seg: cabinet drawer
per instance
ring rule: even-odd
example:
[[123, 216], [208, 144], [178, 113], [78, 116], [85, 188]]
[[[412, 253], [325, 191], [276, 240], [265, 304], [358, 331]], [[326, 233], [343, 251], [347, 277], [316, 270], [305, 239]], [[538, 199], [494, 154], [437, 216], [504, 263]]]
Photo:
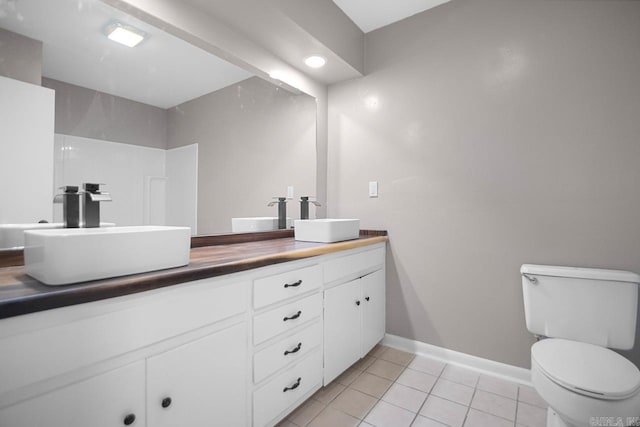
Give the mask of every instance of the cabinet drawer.
[[295, 362], [319, 347], [322, 343], [322, 323], [318, 321], [293, 335], [287, 337], [255, 354], [254, 359], [254, 382], [257, 383], [261, 381], [284, 366]]
[[317, 293], [308, 297], [269, 311], [263, 314], [254, 317], [254, 332], [253, 341], [256, 345], [280, 334], [290, 330], [304, 323], [321, 316], [322, 312], [322, 294]]
[[372, 270], [378, 267], [382, 267], [385, 262], [385, 248], [376, 249], [342, 257], [330, 260], [324, 263], [324, 283], [330, 283], [342, 278], [353, 278], [356, 274]]
[[[259, 389], [254, 392], [253, 407], [254, 426], [263, 426], [274, 420], [274, 418], [287, 409], [316, 386], [320, 385], [322, 377], [322, 353], [318, 350], [310, 356], [288, 370], [279, 375]], [[286, 388], [295, 387], [296, 388], [287, 390]]]
[[318, 265], [298, 269], [280, 274], [255, 280], [253, 285], [254, 295], [254, 308], [260, 308], [301, 294], [320, 287], [322, 283], [322, 268]]

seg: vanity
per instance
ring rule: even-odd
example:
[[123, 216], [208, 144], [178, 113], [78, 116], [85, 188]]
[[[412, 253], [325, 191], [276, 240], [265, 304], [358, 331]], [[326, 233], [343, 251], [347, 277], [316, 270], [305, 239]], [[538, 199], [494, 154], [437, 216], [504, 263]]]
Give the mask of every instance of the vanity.
[[25, 275], [21, 267], [0, 268], [0, 425], [13, 427], [138, 426], [272, 426], [367, 353], [383, 338], [385, 327], [385, 254], [386, 236], [361, 235], [360, 239], [330, 244], [296, 241], [291, 237], [192, 248], [190, 266], [60, 287], [45, 287]]

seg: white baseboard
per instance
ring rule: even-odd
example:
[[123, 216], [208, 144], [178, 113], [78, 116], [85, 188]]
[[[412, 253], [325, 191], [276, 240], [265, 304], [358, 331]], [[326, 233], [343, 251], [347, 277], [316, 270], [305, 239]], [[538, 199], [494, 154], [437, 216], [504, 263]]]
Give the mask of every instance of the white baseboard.
[[452, 350], [390, 334], [386, 334], [381, 344], [391, 347], [419, 355], [439, 360], [448, 363], [468, 368], [490, 376], [498, 377], [506, 380], [531, 386], [531, 374], [529, 369], [522, 368]]

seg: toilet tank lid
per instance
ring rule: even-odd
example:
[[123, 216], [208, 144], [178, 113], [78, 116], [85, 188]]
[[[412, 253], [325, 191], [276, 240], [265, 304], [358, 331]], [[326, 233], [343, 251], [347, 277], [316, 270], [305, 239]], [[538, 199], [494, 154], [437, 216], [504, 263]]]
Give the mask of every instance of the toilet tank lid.
[[521, 267], [521, 274], [536, 275], [556, 277], [565, 277], [587, 279], [636, 283], [640, 283], [640, 275], [632, 272], [617, 270], [557, 266], [525, 264]]

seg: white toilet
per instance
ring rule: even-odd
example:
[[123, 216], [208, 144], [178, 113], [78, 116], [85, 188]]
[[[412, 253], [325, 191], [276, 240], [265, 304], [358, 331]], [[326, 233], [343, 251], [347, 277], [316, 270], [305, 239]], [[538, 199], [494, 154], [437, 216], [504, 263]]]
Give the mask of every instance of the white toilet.
[[631, 272], [596, 269], [533, 265], [526, 264], [521, 268], [526, 324], [529, 331], [541, 337], [546, 337], [533, 345], [531, 349], [533, 386], [548, 404], [547, 427], [619, 426], [640, 425], [640, 371], [633, 363], [610, 349], [632, 349], [635, 340], [638, 297], [639, 275]]

